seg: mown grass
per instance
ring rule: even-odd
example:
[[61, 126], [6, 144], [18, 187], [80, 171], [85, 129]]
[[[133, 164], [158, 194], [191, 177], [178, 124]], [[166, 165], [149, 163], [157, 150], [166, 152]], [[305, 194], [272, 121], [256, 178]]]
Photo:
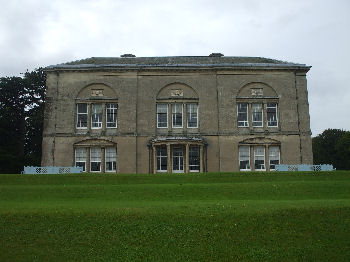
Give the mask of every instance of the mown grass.
[[349, 261], [350, 255], [350, 172], [338, 172], [298, 173], [268, 173], [137, 175], [86, 174], [72, 175], [0, 175], [0, 261]]

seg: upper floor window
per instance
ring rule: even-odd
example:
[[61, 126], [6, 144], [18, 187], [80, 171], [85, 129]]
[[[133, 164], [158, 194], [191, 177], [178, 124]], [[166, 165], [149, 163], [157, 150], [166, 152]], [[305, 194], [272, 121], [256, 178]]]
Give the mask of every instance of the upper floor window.
[[167, 128], [168, 126], [168, 104], [157, 104], [157, 127], [160, 128]]
[[172, 105], [172, 127], [177, 128], [182, 128], [183, 126], [183, 104], [177, 103], [173, 104]]
[[278, 125], [277, 116], [277, 103], [267, 103], [267, 110], [266, 108], [267, 114], [267, 125], [270, 127], [276, 127]]
[[237, 111], [238, 125], [240, 127], [248, 127], [248, 103], [238, 103], [237, 107]]
[[252, 104], [252, 126], [255, 127], [262, 127], [263, 125], [263, 115], [262, 104]]
[[115, 103], [108, 103], [110, 104], [106, 104], [106, 127], [109, 128], [116, 128], [117, 126], [117, 104]]
[[94, 128], [102, 128], [102, 104], [92, 104], [91, 107], [91, 127]]
[[[89, 126], [92, 129], [102, 129], [103, 127], [110, 128], [117, 128], [117, 113], [118, 107], [117, 103], [106, 103], [108, 104], [100, 103], [91, 103], [93, 104], [85, 103], [77, 103], [77, 108], [76, 129], [87, 129]], [[103, 120], [103, 116], [105, 113], [105, 120]]]
[[190, 128], [197, 128], [198, 126], [198, 104], [192, 103], [191, 104], [187, 104], [187, 127]]
[[87, 128], [88, 120], [88, 108], [87, 104], [83, 103], [85, 104], [77, 104], [77, 128], [85, 129]]

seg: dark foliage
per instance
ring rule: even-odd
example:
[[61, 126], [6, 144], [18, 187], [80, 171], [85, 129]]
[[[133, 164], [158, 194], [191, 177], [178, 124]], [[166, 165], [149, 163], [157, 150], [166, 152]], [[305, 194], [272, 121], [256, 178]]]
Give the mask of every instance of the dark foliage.
[[43, 112], [45, 92], [45, 84], [46, 78], [44, 72], [40, 69], [30, 72], [26, 72], [23, 77], [6, 77], [0, 78], [0, 145], [0, 173], [18, 173], [23, 170], [23, 165], [40, 165], [41, 153], [42, 128], [43, 124]]
[[336, 168], [342, 170], [350, 170], [350, 131], [346, 131], [338, 129], [327, 129], [321, 134], [317, 136], [312, 139], [313, 150], [314, 164], [332, 164]]

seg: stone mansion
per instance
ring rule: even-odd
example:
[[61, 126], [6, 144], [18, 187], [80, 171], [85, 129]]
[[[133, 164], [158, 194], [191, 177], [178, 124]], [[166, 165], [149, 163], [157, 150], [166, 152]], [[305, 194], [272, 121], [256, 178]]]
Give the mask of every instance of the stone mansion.
[[235, 171], [273, 171], [276, 164], [313, 164], [306, 74], [311, 67], [305, 65], [258, 57], [232, 57], [214, 53], [208, 56], [138, 57], [128, 54], [117, 57], [97, 57], [46, 67], [45, 71], [47, 75], [47, 89], [42, 150], [42, 166], [81, 166], [85, 172], [142, 173], [230, 172]]

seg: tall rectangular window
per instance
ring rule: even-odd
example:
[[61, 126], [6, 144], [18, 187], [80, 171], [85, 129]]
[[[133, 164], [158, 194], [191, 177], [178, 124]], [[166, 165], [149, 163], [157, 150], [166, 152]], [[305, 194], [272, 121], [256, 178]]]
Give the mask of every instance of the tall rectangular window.
[[106, 104], [106, 127], [109, 128], [116, 128], [117, 126], [117, 104], [113, 103], [109, 103], [111, 104]]
[[167, 147], [165, 146], [160, 146], [156, 148], [157, 167], [157, 171], [160, 172], [166, 172], [167, 170]]
[[190, 128], [197, 128], [198, 126], [198, 104], [194, 104], [195, 103], [191, 104], [187, 104], [187, 127]]
[[167, 128], [168, 126], [168, 105], [166, 104], [157, 104], [157, 127], [160, 128]]
[[92, 104], [91, 107], [91, 128], [102, 128], [102, 104]]
[[106, 147], [105, 152], [105, 161], [106, 167], [105, 165], [106, 172], [111, 172], [116, 171], [116, 148], [114, 147]]
[[172, 104], [172, 127], [177, 128], [182, 128], [183, 126], [183, 119], [183, 105], [178, 103], [174, 103], [176, 104]]
[[254, 167], [256, 171], [264, 171], [266, 170], [265, 163], [265, 147], [263, 146], [257, 146], [255, 147], [254, 148]]
[[189, 171], [192, 172], [199, 172], [200, 168], [200, 150], [199, 146], [190, 146], [189, 149]]
[[269, 149], [269, 164], [270, 170], [275, 170], [275, 165], [278, 165], [280, 162], [280, 153], [279, 146], [270, 146]]
[[255, 127], [262, 127], [263, 125], [263, 115], [262, 104], [252, 104], [252, 126]]
[[90, 171], [93, 172], [100, 172], [101, 170], [101, 148], [91, 148], [90, 155]]
[[87, 127], [88, 111], [88, 107], [86, 103], [81, 103], [77, 104], [77, 122], [76, 127], [80, 129], [86, 129]]
[[272, 127], [276, 127], [278, 125], [277, 114], [277, 103], [267, 103], [267, 126]]
[[75, 151], [75, 166], [78, 167], [82, 167], [84, 173], [86, 170], [86, 163], [87, 149], [85, 148], [76, 148]]
[[246, 171], [250, 170], [250, 147], [248, 146], [240, 146], [239, 149], [239, 167], [241, 171]]
[[248, 104], [246, 103], [238, 103], [237, 108], [238, 128], [239, 127], [248, 127]]

